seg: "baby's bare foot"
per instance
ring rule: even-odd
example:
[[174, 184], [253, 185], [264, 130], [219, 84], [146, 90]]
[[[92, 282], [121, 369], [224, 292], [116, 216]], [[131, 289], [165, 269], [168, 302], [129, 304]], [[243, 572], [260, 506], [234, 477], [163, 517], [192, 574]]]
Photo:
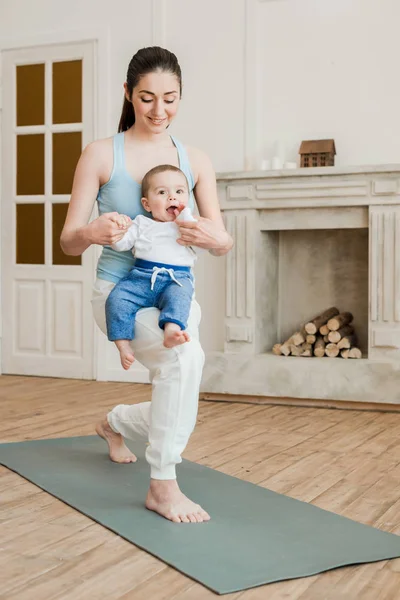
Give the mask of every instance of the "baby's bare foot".
[[120, 355], [121, 364], [124, 369], [128, 370], [134, 361], [135, 359], [134, 355], [131, 348], [129, 340], [117, 340], [115, 343], [119, 351]]
[[201, 506], [193, 502], [182, 493], [176, 481], [177, 480], [158, 480], [152, 479], [150, 485], [145, 504], [147, 509], [154, 511], [167, 519], [177, 523], [198, 523], [210, 520], [209, 514], [203, 510]]
[[106, 418], [104, 420], [97, 423], [95, 429], [97, 434], [108, 442], [110, 459], [115, 462], [120, 463], [127, 463], [136, 462], [137, 458], [126, 446], [122, 436], [112, 430]]
[[167, 323], [164, 328], [164, 347], [171, 348], [177, 346], [190, 341], [190, 337], [187, 332], [181, 329], [177, 324], [173, 323]]

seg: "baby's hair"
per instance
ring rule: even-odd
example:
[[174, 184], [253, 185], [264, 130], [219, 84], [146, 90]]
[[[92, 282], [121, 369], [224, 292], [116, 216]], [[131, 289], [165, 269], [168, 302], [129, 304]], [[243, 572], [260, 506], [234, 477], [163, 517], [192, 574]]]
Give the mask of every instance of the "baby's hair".
[[164, 164], [165, 165], [160, 165], [153, 168], [146, 173], [142, 181], [142, 197], [148, 198], [147, 197], [152, 177], [158, 174], [170, 171], [179, 173], [183, 175], [186, 182], [187, 188], [189, 189], [188, 181], [185, 175], [182, 170], [172, 165]]

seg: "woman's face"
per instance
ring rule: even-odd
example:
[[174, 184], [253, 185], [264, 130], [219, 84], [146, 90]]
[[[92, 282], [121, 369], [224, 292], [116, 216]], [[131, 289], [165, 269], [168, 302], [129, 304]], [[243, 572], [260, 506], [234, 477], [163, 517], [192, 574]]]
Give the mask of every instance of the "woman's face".
[[135, 114], [135, 126], [153, 133], [159, 133], [164, 132], [167, 127], [173, 120], [177, 111], [180, 99], [180, 93], [179, 82], [176, 76], [170, 72], [158, 71], [144, 75], [133, 90], [131, 101], [133, 105]]

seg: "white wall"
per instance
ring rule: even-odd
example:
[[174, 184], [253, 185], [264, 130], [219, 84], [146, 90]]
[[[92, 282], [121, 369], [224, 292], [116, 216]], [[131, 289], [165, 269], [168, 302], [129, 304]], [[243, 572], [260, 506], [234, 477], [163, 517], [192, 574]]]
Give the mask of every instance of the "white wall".
[[336, 165], [349, 165], [400, 162], [400, 80], [398, 76], [398, 25], [400, 21], [400, 3], [396, 0], [293, 0], [258, 3], [257, 35], [260, 42], [259, 52], [261, 85], [260, 144], [261, 155], [272, 156], [274, 139], [284, 141], [287, 160], [295, 160], [301, 140], [308, 139], [335, 138], [337, 152]]
[[[276, 139], [284, 141], [287, 160], [294, 160], [302, 139], [332, 137], [336, 140], [338, 165], [399, 162], [400, 152], [400, 84], [397, 72], [398, 58], [396, 36], [400, 15], [400, 3], [396, 0], [120, 0], [111, 3], [107, 0], [1, 0], [0, 5], [0, 46], [7, 46], [7, 40], [89, 27], [107, 28], [109, 33], [109, 87], [102, 92], [108, 95], [109, 114], [104, 135], [111, 135], [117, 127], [123, 95], [122, 87], [128, 63], [133, 53], [142, 46], [161, 43], [176, 53], [182, 65], [184, 92], [179, 116], [172, 132], [184, 142], [204, 149], [210, 156], [217, 171], [243, 170], [245, 163], [245, 125], [255, 116], [254, 144], [248, 151], [252, 159], [270, 156]], [[223, 342], [224, 260], [205, 255], [201, 258], [197, 275], [197, 296], [203, 308], [202, 341], [206, 350], [221, 350]], [[259, 90], [245, 90], [245, 67], [258, 77]], [[245, 6], [254, 8], [252, 16], [246, 27]], [[246, 30], [248, 49], [255, 49], [254, 55], [246, 54]]]
[[[208, 151], [217, 170], [241, 169], [243, 165], [243, 58], [244, 33], [243, 26], [244, 0], [164, 0], [117, 0], [113, 3], [103, 0], [34, 0], [1, 0], [0, 5], [0, 45], [4, 47], [9, 39], [26, 37], [30, 38], [54, 31], [78, 30], [90, 27], [108, 27], [110, 42], [109, 67], [109, 95], [110, 103], [109, 134], [113, 133], [118, 123], [123, 96], [123, 85], [129, 60], [140, 47], [163, 41], [165, 46], [177, 54], [183, 73], [183, 101], [174, 132], [183, 141]], [[153, 40], [153, 21], [154, 11], [161, 22], [159, 28], [163, 40]]]
[[[102, 135], [111, 135], [116, 131], [123, 99], [123, 85], [129, 60], [139, 47], [161, 43], [176, 53], [182, 67], [184, 88], [180, 114], [171, 132], [185, 143], [199, 147], [208, 152], [217, 170], [241, 169], [243, 165], [243, 56], [244, 36], [243, 23], [244, 1], [220, 0], [216, 3], [191, 0], [119, 0], [111, 4], [104, 0], [70, 0], [66, 2], [58, 0], [3, 0], [0, 4], [0, 47], [5, 48], [17, 39], [28, 45], [50, 33], [61, 32], [65, 39], [65, 32], [90, 29], [108, 29], [109, 49], [108, 89], [102, 90], [108, 97], [109, 114]], [[224, 296], [224, 259], [216, 259], [204, 253], [200, 259], [196, 273], [198, 298], [203, 310], [202, 339], [205, 349], [219, 349], [223, 343], [222, 319]], [[154, 37], [154, 26], [159, 38]]]

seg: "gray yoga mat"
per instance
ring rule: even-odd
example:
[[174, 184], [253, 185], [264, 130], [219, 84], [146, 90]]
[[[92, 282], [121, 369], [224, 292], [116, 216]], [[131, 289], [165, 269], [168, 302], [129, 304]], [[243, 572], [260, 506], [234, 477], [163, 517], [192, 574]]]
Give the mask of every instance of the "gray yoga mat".
[[0, 444], [0, 463], [94, 520], [219, 594], [233, 592], [276, 581], [308, 576], [341, 566], [400, 557], [400, 537], [353, 521], [305, 503], [185, 460], [178, 467], [179, 482], [183, 492], [204, 506], [213, 518], [210, 522], [199, 524], [174, 524], [144, 508], [149, 479], [149, 468], [144, 458], [145, 445], [128, 442], [129, 447], [139, 458], [138, 463], [123, 465], [112, 463], [107, 456], [105, 443], [96, 436], [90, 436]]

